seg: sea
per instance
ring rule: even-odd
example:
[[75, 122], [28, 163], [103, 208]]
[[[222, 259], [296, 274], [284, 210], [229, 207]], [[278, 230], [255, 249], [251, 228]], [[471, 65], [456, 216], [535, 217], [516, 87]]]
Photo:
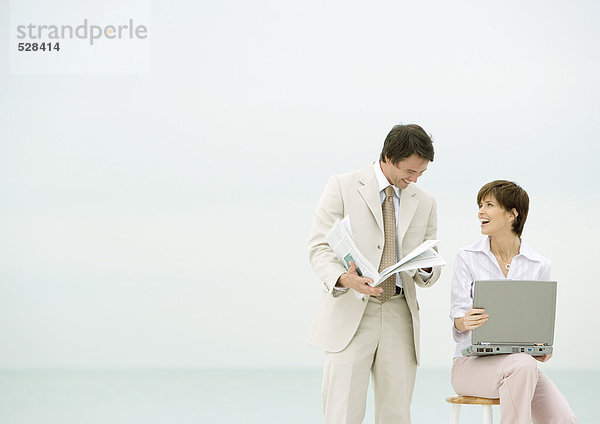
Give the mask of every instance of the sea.
[[[322, 370], [318, 368], [254, 369], [72, 369], [68, 370], [12, 369], [0, 370], [0, 424], [249, 424], [296, 424], [322, 423], [320, 390]], [[600, 423], [600, 370], [570, 370], [544, 369], [568, 400], [580, 423]], [[453, 392], [449, 382], [450, 369], [420, 369], [418, 373], [412, 406], [412, 423], [449, 422], [450, 406], [444, 399]], [[481, 407], [463, 405], [460, 423], [481, 423]], [[373, 395], [370, 389], [364, 423], [373, 423]], [[499, 422], [499, 407], [494, 406], [494, 424]]]

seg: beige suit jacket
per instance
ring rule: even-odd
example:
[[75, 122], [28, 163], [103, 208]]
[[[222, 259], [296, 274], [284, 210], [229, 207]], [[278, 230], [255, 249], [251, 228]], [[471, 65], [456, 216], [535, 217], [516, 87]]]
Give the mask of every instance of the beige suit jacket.
[[[318, 203], [311, 230], [309, 242], [309, 257], [313, 267], [324, 286], [309, 337], [309, 343], [328, 352], [338, 352], [343, 350], [350, 342], [357, 330], [368, 301], [368, 296], [364, 296], [360, 300], [351, 289], [340, 296], [333, 288], [341, 274], [346, 271], [325, 240], [325, 236], [336, 220], [349, 214], [354, 240], [359, 250], [373, 264], [378, 266], [383, 252], [384, 236], [382, 210], [379, 190], [372, 163], [361, 170], [334, 176], [330, 178]], [[436, 204], [433, 196], [423, 191], [414, 184], [410, 184], [407, 188], [401, 191], [397, 232], [398, 249], [400, 258], [421, 244], [424, 240], [436, 238], [437, 225]], [[412, 318], [414, 342], [417, 363], [419, 362], [420, 330], [419, 308], [415, 286], [428, 287], [434, 284], [440, 276], [440, 267], [434, 267], [432, 276], [425, 283], [418, 273], [411, 277], [402, 271], [401, 277], [406, 299]]]

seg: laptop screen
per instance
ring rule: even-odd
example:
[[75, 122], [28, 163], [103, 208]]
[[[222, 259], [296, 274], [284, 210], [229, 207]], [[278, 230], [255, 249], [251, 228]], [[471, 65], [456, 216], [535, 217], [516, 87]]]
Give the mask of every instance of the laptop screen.
[[489, 315], [488, 323], [472, 331], [472, 343], [513, 344], [530, 344], [541, 343], [549, 345], [553, 345], [557, 281], [495, 280], [474, 282], [474, 308], [484, 308]]

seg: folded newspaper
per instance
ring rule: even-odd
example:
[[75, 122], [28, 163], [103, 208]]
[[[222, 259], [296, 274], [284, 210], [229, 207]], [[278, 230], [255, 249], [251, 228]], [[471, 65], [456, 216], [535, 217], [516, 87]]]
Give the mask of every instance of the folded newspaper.
[[405, 256], [397, 263], [379, 272], [376, 267], [363, 256], [355, 244], [352, 236], [349, 215], [342, 220], [337, 219], [333, 226], [326, 236], [326, 240], [340, 261], [342, 262], [346, 269], [349, 269], [351, 261], [355, 262], [358, 275], [372, 279], [374, 281], [370, 285], [374, 287], [380, 284], [393, 274], [403, 271], [407, 271], [436, 266], [445, 265], [446, 263], [442, 257], [432, 248], [439, 243], [439, 240], [427, 240]]

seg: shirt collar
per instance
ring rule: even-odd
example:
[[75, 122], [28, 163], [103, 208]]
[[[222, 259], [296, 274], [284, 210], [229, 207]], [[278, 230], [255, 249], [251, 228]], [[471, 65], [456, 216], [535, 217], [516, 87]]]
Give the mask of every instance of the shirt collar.
[[542, 262], [544, 261], [544, 258], [533, 250], [527, 243], [521, 239], [521, 241], [520, 254], [524, 256], [533, 261], [537, 261]]
[[[490, 247], [490, 237], [486, 236], [479, 241], [468, 246], [464, 248], [465, 250], [477, 252], [478, 251], [486, 253], [488, 256], [493, 257]], [[543, 262], [543, 258], [538, 254], [521, 238], [521, 243], [519, 255], [523, 255], [530, 260], [535, 261]]]
[[[379, 159], [373, 163], [373, 167], [378, 186], [379, 192], [384, 191], [390, 184], [389, 182], [383, 173]], [[400, 189], [393, 185], [391, 185], [394, 190], [397, 197], [400, 197]]]

